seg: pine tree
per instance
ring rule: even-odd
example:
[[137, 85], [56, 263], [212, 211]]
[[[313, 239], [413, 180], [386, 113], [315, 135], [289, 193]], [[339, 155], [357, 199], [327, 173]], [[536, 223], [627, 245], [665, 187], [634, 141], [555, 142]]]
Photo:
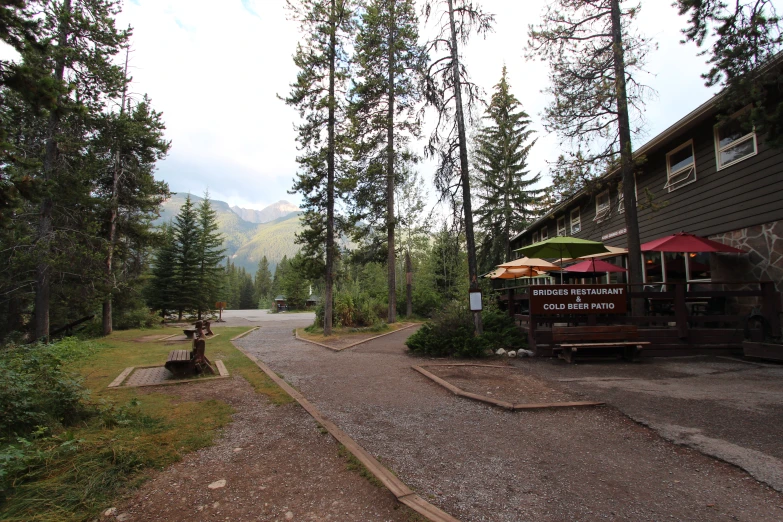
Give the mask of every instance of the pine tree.
[[293, 15], [299, 22], [305, 37], [298, 47], [294, 59], [299, 71], [286, 103], [297, 108], [303, 121], [298, 127], [298, 141], [303, 153], [297, 158], [300, 168], [292, 190], [302, 194], [304, 210], [302, 217], [303, 232], [297, 235], [297, 241], [302, 244], [304, 254], [314, 260], [325, 259], [324, 273], [325, 287], [324, 303], [326, 310], [324, 334], [331, 335], [332, 320], [334, 263], [337, 253], [335, 234], [345, 228], [335, 216], [336, 184], [340, 183], [340, 174], [345, 167], [338, 164], [345, 151], [346, 123], [345, 104], [339, 95], [340, 90], [345, 93], [348, 70], [346, 45], [348, 45], [353, 31], [353, 0], [293, 0], [289, 0]]
[[[69, 163], [63, 156], [63, 151], [80, 151], [79, 145], [88, 134], [84, 116], [100, 112], [107, 97], [114, 97], [123, 85], [122, 69], [113, 64], [113, 58], [127, 42], [129, 31], [117, 31], [113, 20], [120, 10], [119, 0], [63, 0], [44, 3], [43, 37], [50, 39], [47, 58], [42, 66], [51, 67], [53, 84], [60, 85], [67, 82], [76, 87], [59, 97], [55, 106], [49, 113], [46, 131], [45, 148], [39, 177], [46, 190], [41, 202], [37, 235], [38, 243], [35, 296], [35, 338], [48, 338], [50, 321], [49, 314], [51, 301], [52, 263], [55, 230], [53, 220], [54, 207], [61, 199], [62, 193], [54, 189], [68, 184], [62, 177], [70, 173], [65, 170]], [[65, 124], [65, 117], [69, 113], [73, 116], [69, 124]]]
[[217, 213], [212, 209], [208, 191], [206, 192], [203, 199], [196, 210], [197, 217], [196, 242], [196, 249], [195, 254], [198, 264], [197, 286], [194, 290], [196, 294], [197, 319], [201, 319], [203, 311], [213, 309], [214, 303], [219, 299], [219, 290], [223, 287], [221, 279], [223, 272], [221, 264], [226, 250], [223, 248], [224, 238], [222, 234], [218, 232]]
[[[557, 133], [566, 140], [577, 144], [580, 148], [570, 159], [561, 158], [559, 169], [575, 172], [600, 172], [619, 167], [622, 181], [628, 246], [629, 282], [634, 285], [641, 285], [642, 269], [635, 188], [630, 107], [640, 113], [645, 88], [632, 75], [641, 68], [648, 49], [647, 39], [631, 36], [631, 25], [639, 13], [638, 5], [622, 10], [619, 0], [557, 0], [547, 6], [542, 24], [530, 31], [529, 54], [549, 60], [552, 85], [549, 90], [555, 99], [545, 111], [546, 129]], [[636, 298], [632, 302], [632, 314], [640, 315], [642, 303]]]
[[683, 31], [687, 40], [694, 41], [700, 48], [707, 41], [712, 41], [712, 48], [703, 50], [712, 68], [703, 76], [708, 87], [718, 85], [724, 88], [723, 96], [718, 100], [725, 114], [729, 115], [750, 105], [750, 110], [742, 112], [737, 116], [748, 132], [752, 129], [761, 134], [766, 134], [767, 142], [779, 147], [783, 145], [783, 103], [779, 94], [783, 88], [783, 74], [780, 67], [767, 67], [783, 47], [783, 35], [774, 0], [743, 0], [732, 2], [722, 2], [698, 0], [678, 0], [676, 4], [681, 15], [690, 15], [689, 24]]
[[240, 273], [240, 280], [239, 303], [238, 308], [244, 310], [257, 308], [257, 298], [252, 278], [243, 268]]
[[523, 111], [517, 98], [511, 93], [507, 79], [507, 71], [504, 65], [500, 82], [497, 84], [485, 117], [489, 124], [481, 129], [475, 139], [474, 161], [476, 169], [476, 194], [479, 200], [475, 213], [478, 218], [477, 223], [483, 234], [478, 253], [482, 272], [511, 259], [510, 240], [513, 235], [526, 228], [535, 214], [534, 207], [541, 191], [531, 187], [540, 180], [540, 175], [530, 176], [527, 170], [527, 156], [535, 141], [527, 143], [533, 131], [528, 128], [530, 123], [529, 116]]
[[357, 78], [352, 89], [350, 112], [357, 167], [351, 188], [354, 222], [363, 224], [357, 235], [358, 239], [367, 236], [367, 226], [377, 226], [380, 221], [386, 232], [386, 256], [389, 294], [387, 322], [392, 323], [396, 320], [395, 206], [394, 198], [396, 181], [405, 171], [397, 167], [399, 159], [404, 160], [412, 155], [404, 148], [410, 137], [419, 137], [420, 123], [416, 110], [421, 97], [420, 80], [426, 58], [423, 48], [418, 43], [418, 21], [413, 0], [368, 0], [362, 14], [356, 41]]
[[199, 217], [188, 194], [174, 222], [175, 250], [175, 260], [177, 271], [175, 306], [178, 312], [178, 320], [182, 320], [184, 311], [196, 310], [199, 305], [200, 291], [197, 287], [200, 281], [200, 274], [201, 260], [199, 256]]
[[272, 275], [269, 268], [269, 264], [266, 256], [263, 256], [259, 263], [254, 282], [255, 286], [256, 294], [259, 300], [269, 300], [271, 296], [272, 286]]
[[176, 248], [174, 227], [170, 224], [164, 224], [161, 231], [162, 243], [158, 249], [153, 263], [151, 279], [146, 290], [146, 300], [151, 309], [161, 310], [161, 316], [165, 319], [167, 312], [176, 308], [177, 291], [179, 280], [176, 261]]
[[[437, 155], [439, 164], [436, 174], [436, 185], [443, 199], [450, 197], [456, 211], [460, 196], [464, 221], [470, 291], [478, 291], [478, 272], [474, 232], [466, 128], [466, 114], [468, 119], [478, 96], [478, 87], [468, 80], [466, 69], [460, 60], [459, 43], [466, 44], [472, 32], [485, 33], [490, 31], [495, 17], [483, 12], [481, 8], [470, 0], [426, 0], [424, 11], [442, 21], [438, 29], [438, 35], [429, 45], [430, 51], [436, 53], [443, 49], [445, 53], [433, 61], [428, 70], [426, 96], [429, 104], [438, 111], [439, 123], [432, 135], [427, 149], [430, 155]], [[483, 330], [480, 312], [474, 312], [475, 331], [480, 335]]]

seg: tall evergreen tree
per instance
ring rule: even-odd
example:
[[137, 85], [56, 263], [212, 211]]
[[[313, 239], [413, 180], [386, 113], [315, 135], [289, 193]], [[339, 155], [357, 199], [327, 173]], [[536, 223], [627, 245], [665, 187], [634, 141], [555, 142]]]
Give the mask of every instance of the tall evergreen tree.
[[475, 211], [479, 228], [484, 232], [479, 248], [479, 264], [483, 272], [511, 258], [510, 240], [512, 235], [526, 228], [535, 213], [534, 208], [541, 190], [531, 188], [540, 180], [540, 175], [530, 176], [527, 167], [527, 157], [536, 140], [527, 143], [533, 133], [528, 127], [530, 123], [529, 116], [522, 109], [518, 100], [511, 92], [507, 79], [507, 71], [504, 65], [501, 78], [495, 89], [485, 116], [488, 124], [480, 130], [475, 139], [474, 161], [477, 173], [475, 177], [479, 202]]
[[175, 261], [177, 268], [176, 297], [175, 306], [178, 312], [178, 320], [182, 320], [184, 311], [198, 309], [199, 303], [199, 291], [197, 287], [200, 281], [201, 260], [199, 256], [199, 217], [188, 194], [186, 199], [174, 221], [175, 251]]
[[780, 67], [766, 67], [783, 46], [783, 35], [774, 0], [742, 0], [731, 2], [696, 0], [678, 0], [676, 4], [681, 15], [689, 15], [689, 23], [683, 31], [687, 40], [693, 41], [699, 46], [703, 46], [711, 32], [712, 47], [704, 50], [711, 68], [704, 76], [707, 86], [718, 85], [725, 88], [724, 95], [720, 100], [723, 111], [728, 115], [749, 105], [751, 109], [740, 114], [740, 120], [748, 132], [752, 129], [766, 136], [769, 142], [779, 147], [783, 145], [783, 101], [780, 96], [783, 85], [783, 74]]
[[263, 256], [259, 263], [254, 281], [257, 297], [259, 300], [266, 299], [268, 300], [271, 296], [272, 288], [272, 275], [270, 270], [268, 261], [266, 256]]
[[[478, 96], [478, 87], [469, 81], [466, 69], [460, 59], [459, 44], [466, 45], [472, 32], [482, 34], [491, 30], [494, 18], [471, 0], [426, 0], [425, 12], [441, 21], [437, 36], [429, 45], [430, 52], [437, 53], [442, 49], [444, 54], [435, 58], [428, 70], [426, 95], [429, 104], [437, 110], [439, 123], [432, 135], [428, 147], [428, 152], [438, 157], [439, 163], [435, 179], [442, 198], [450, 197], [455, 207], [460, 198], [464, 220], [470, 291], [479, 291], [477, 260], [475, 244], [466, 129], [466, 115], [468, 119]], [[480, 312], [474, 312], [475, 331], [480, 335], [483, 331]]]
[[162, 241], [156, 253], [151, 272], [152, 277], [146, 289], [146, 296], [147, 304], [153, 309], [160, 310], [163, 318], [165, 319], [167, 312], [176, 308], [177, 291], [179, 280], [176, 259], [176, 254], [175, 232], [172, 224], [164, 224], [161, 231]]
[[[395, 207], [394, 199], [396, 181], [404, 171], [396, 166], [398, 156], [411, 156], [404, 148], [410, 137], [417, 137], [420, 133], [420, 122], [416, 110], [421, 97], [420, 78], [426, 58], [423, 47], [418, 44], [418, 19], [414, 0], [368, 0], [364, 5], [356, 41], [357, 80], [352, 88], [350, 112], [356, 148], [357, 170], [351, 190], [355, 221], [372, 227], [382, 220], [386, 233], [386, 255], [389, 293], [387, 321], [392, 324], [396, 319]], [[366, 230], [359, 230], [359, 237], [366, 235]]]
[[[113, 64], [113, 58], [127, 42], [130, 32], [116, 30], [114, 18], [120, 10], [120, 0], [63, 0], [44, 2], [43, 37], [51, 41], [43, 67], [51, 67], [53, 83], [61, 84], [65, 81], [75, 87], [58, 99], [55, 106], [49, 113], [46, 129], [45, 147], [39, 176], [46, 190], [41, 202], [37, 235], [35, 318], [34, 337], [48, 339], [51, 292], [54, 227], [53, 210], [63, 193], [53, 189], [63, 187], [63, 176], [74, 172], [65, 172], [69, 163], [63, 155], [63, 151], [78, 151], [88, 134], [84, 116], [100, 112], [107, 98], [115, 96], [123, 86], [122, 69]], [[64, 119], [67, 112], [73, 116], [67, 126]]]
[[345, 149], [346, 124], [345, 103], [340, 93], [345, 92], [348, 73], [348, 59], [346, 47], [350, 42], [354, 27], [354, 6], [352, 0], [288, 0], [293, 13], [306, 36], [298, 46], [294, 59], [299, 71], [286, 102], [298, 109], [303, 122], [298, 125], [298, 141], [303, 153], [297, 158], [300, 168], [292, 190], [302, 194], [305, 212], [302, 217], [304, 230], [296, 239], [303, 247], [303, 252], [311, 258], [319, 260], [324, 259], [325, 288], [324, 303], [326, 310], [324, 334], [331, 335], [332, 320], [334, 263], [337, 252], [335, 234], [341, 227], [335, 215], [336, 182], [342, 169], [338, 162]]
[[212, 208], [208, 191], [196, 210], [197, 217], [195, 254], [198, 264], [197, 286], [193, 290], [196, 294], [196, 306], [198, 319], [201, 319], [203, 311], [213, 309], [215, 303], [219, 298], [219, 292], [223, 285], [221, 279], [223, 272], [221, 265], [225, 251], [223, 247], [224, 239], [223, 235], [218, 231], [217, 214]]
[[[642, 283], [642, 269], [635, 188], [630, 106], [640, 118], [645, 87], [635, 80], [633, 74], [640, 70], [648, 49], [648, 41], [632, 33], [632, 23], [639, 13], [638, 4], [622, 10], [621, 0], [557, 0], [547, 6], [541, 26], [530, 30], [529, 52], [550, 62], [551, 93], [555, 99], [545, 111], [546, 129], [557, 133], [566, 140], [586, 148], [572, 155], [571, 160], [561, 156], [559, 169], [580, 172], [601, 172], [619, 167], [622, 181], [626, 224], [630, 284]], [[632, 314], [641, 314], [641, 303], [636, 298], [632, 302]]]

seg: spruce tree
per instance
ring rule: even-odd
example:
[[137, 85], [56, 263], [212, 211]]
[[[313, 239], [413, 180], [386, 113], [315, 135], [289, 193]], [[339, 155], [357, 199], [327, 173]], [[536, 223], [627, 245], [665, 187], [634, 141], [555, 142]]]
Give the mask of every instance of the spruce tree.
[[332, 326], [333, 286], [334, 267], [337, 250], [335, 235], [344, 227], [335, 215], [335, 199], [345, 166], [339, 164], [346, 151], [346, 125], [345, 102], [340, 93], [347, 91], [348, 66], [347, 47], [350, 43], [354, 25], [354, 6], [352, 0], [289, 0], [292, 14], [300, 24], [304, 36], [293, 59], [299, 71], [286, 103], [298, 109], [302, 122], [297, 126], [299, 143], [302, 153], [297, 159], [300, 168], [292, 190], [302, 195], [304, 210], [302, 217], [303, 231], [297, 235], [297, 241], [303, 245], [303, 253], [313, 260], [325, 259], [324, 270], [326, 319], [324, 325], [324, 335], [330, 335]]
[[259, 263], [254, 282], [256, 291], [257, 298], [260, 300], [269, 300], [272, 289], [272, 275], [270, 270], [268, 261], [266, 256], [263, 256]]
[[201, 260], [199, 256], [199, 217], [188, 194], [186, 199], [174, 221], [175, 251], [175, 260], [177, 271], [175, 306], [178, 312], [178, 320], [182, 320], [184, 311], [197, 310], [199, 303], [200, 291], [197, 287], [200, 281]]
[[538, 183], [541, 175], [529, 176], [527, 169], [527, 156], [535, 141], [528, 142], [533, 132], [528, 128], [530, 121], [516, 97], [511, 93], [507, 78], [507, 71], [504, 65], [500, 81], [496, 86], [485, 116], [488, 124], [480, 130], [475, 139], [474, 163], [476, 168], [476, 194], [479, 200], [476, 210], [477, 222], [483, 234], [478, 253], [482, 272], [500, 263], [511, 259], [510, 237], [527, 227], [535, 213], [534, 208], [541, 190], [533, 189], [532, 185]]
[[146, 300], [151, 309], [161, 310], [161, 316], [165, 319], [167, 312], [176, 308], [177, 289], [179, 282], [176, 259], [175, 231], [172, 224], [164, 224], [161, 231], [162, 243], [156, 253], [151, 272], [152, 276], [146, 290]]
[[392, 323], [396, 321], [395, 190], [397, 180], [405, 171], [397, 166], [398, 161], [411, 155], [404, 148], [411, 137], [418, 137], [420, 133], [420, 121], [417, 111], [417, 105], [421, 98], [420, 79], [426, 59], [423, 47], [418, 44], [418, 21], [415, 4], [412, 0], [370, 0], [365, 3], [357, 33], [355, 60], [357, 64], [356, 79], [350, 95], [351, 101], [350, 112], [357, 167], [351, 188], [351, 198], [354, 223], [363, 223], [356, 238], [367, 237], [367, 226], [382, 226], [386, 233], [386, 256], [389, 292], [387, 322]]
[[113, 64], [113, 58], [127, 42], [130, 31], [117, 31], [113, 18], [120, 12], [119, 0], [63, 0], [43, 3], [42, 37], [50, 40], [46, 57], [40, 65], [51, 68], [53, 84], [59, 85], [66, 81], [75, 88], [62, 91], [55, 105], [49, 112], [45, 135], [45, 144], [39, 178], [46, 190], [41, 201], [37, 234], [37, 251], [34, 338], [48, 338], [50, 321], [51, 287], [53, 274], [52, 259], [58, 255], [52, 248], [58, 246], [55, 241], [54, 210], [68, 191], [55, 190], [68, 185], [70, 180], [62, 179], [72, 174], [79, 174], [64, 155], [79, 151], [89, 131], [87, 115], [95, 115], [101, 111], [106, 99], [115, 96], [123, 86], [122, 69]]
[[221, 265], [225, 251], [223, 247], [224, 237], [218, 230], [217, 213], [212, 209], [208, 191], [196, 210], [198, 220], [196, 234], [196, 250], [195, 255], [198, 261], [198, 268], [197, 285], [195, 289], [197, 300], [196, 304], [198, 319], [201, 319], [203, 311], [213, 309], [215, 303], [219, 297], [219, 290], [223, 287], [221, 279], [223, 272]]

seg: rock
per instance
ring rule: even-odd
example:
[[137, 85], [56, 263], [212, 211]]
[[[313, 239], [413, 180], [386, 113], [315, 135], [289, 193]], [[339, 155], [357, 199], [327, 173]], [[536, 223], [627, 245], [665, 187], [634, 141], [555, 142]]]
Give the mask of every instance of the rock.
[[517, 355], [520, 357], [533, 357], [535, 353], [529, 350], [522, 349], [518, 350]]
[[513, 358], [517, 356], [517, 352], [515, 351], [510, 351], [507, 353], [508, 357]]
[[495, 352], [496, 354], [501, 356], [506, 354], [507, 352], [502, 347]]
[[294, 516], [293, 512], [289, 511], [285, 514], [286, 521], [287, 520], [291, 520], [295, 517]]
[[131, 517], [131, 515], [127, 513], [125, 513], [117, 515], [116, 520], [120, 522], [123, 522], [130, 519]]
[[214, 482], [208, 485], [209, 490], [210, 489], [217, 489], [222, 488], [226, 486], [226, 481], [225, 479], [221, 479], [219, 480]]
[[116, 507], [112, 507], [107, 509], [103, 512], [103, 516], [106, 517], [113, 517], [117, 515], [117, 509]]

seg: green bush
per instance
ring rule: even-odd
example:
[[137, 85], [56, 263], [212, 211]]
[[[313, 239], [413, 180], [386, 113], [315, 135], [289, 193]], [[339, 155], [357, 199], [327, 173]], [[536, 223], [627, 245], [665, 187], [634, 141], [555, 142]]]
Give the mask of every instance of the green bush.
[[473, 316], [463, 302], [452, 301], [436, 314], [415, 333], [407, 339], [406, 344], [411, 352], [422, 355], [464, 357], [481, 357], [501, 347], [515, 350], [524, 346], [522, 334], [511, 318], [499, 311], [489, 310], [482, 313], [484, 333], [480, 336], [474, 336]]
[[[371, 296], [364, 292], [354, 292], [343, 290], [335, 293], [332, 320], [333, 325], [337, 327], [356, 328], [377, 326], [381, 321], [380, 317], [386, 317], [387, 311], [387, 304], [378, 299]], [[325, 312], [325, 307], [323, 303], [319, 303], [315, 309], [315, 320], [314, 327], [323, 328]]]
[[77, 341], [70, 339], [65, 342], [53, 345], [37, 344], [22, 346], [10, 345], [0, 349], [0, 441], [9, 440], [14, 437], [24, 437], [43, 427], [50, 428], [70, 425], [90, 415], [92, 411], [85, 401], [88, 397], [88, 391], [82, 387], [80, 378], [65, 371], [62, 364], [66, 360], [84, 355], [74, 352]]
[[135, 308], [124, 310], [119, 314], [113, 318], [113, 327], [118, 330], [139, 329], [152, 328], [160, 325], [161, 321], [161, 317], [157, 314], [151, 311], [146, 306], [142, 305]]

